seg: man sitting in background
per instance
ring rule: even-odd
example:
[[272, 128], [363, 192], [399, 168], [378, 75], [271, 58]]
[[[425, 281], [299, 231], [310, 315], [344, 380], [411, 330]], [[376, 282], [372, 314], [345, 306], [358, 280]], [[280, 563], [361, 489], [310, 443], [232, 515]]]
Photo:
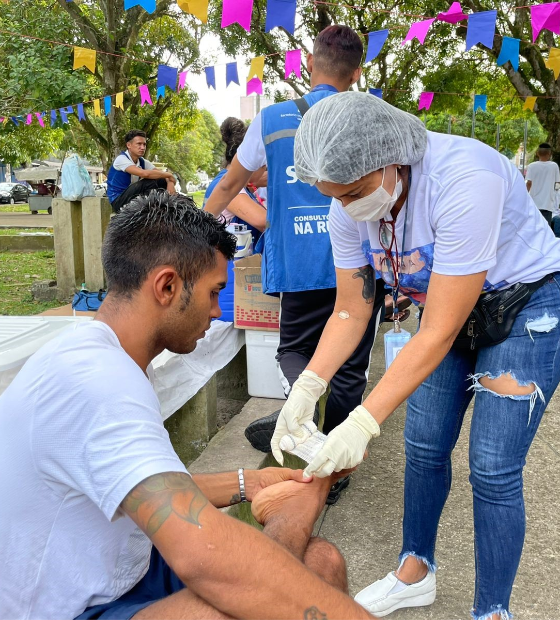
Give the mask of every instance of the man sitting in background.
[[176, 193], [175, 186], [176, 180], [173, 174], [161, 170], [157, 170], [151, 162], [143, 158], [147, 147], [146, 132], [134, 128], [126, 134], [125, 139], [127, 150], [118, 155], [108, 173], [107, 184], [107, 194], [113, 210], [116, 214], [133, 198], [140, 195], [147, 195], [151, 190], [160, 188], [172, 194]]

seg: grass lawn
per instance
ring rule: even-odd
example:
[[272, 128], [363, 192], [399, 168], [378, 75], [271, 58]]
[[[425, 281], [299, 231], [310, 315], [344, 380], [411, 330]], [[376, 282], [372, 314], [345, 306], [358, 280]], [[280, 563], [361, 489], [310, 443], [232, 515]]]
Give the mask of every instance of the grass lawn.
[[20, 253], [12, 252], [0, 254], [0, 315], [33, 315], [53, 307], [57, 307], [61, 305], [59, 301], [47, 302], [38, 302], [33, 300], [30, 290], [32, 283], [39, 280], [56, 279], [56, 271], [54, 251], [44, 251], [42, 252]]
[[52, 235], [53, 229], [51, 228], [19, 228], [15, 229], [7, 228], [0, 228], [0, 235], [6, 235], [8, 236], [13, 235], [17, 235], [21, 233], [51, 233]]
[[12, 205], [8, 204], [0, 204], [0, 213], [5, 212], [24, 212], [31, 213], [29, 209], [29, 204], [16, 204]]
[[203, 202], [205, 191], [198, 191], [188, 195], [192, 196], [198, 207], [201, 208]]

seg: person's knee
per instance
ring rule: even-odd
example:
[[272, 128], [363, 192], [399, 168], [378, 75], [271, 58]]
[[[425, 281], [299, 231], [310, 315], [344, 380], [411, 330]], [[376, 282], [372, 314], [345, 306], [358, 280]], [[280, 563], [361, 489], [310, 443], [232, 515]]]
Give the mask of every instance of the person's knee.
[[345, 592], [348, 592], [347, 573], [346, 563], [344, 558], [336, 546], [322, 538], [316, 537], [312, 537], [309, 542], [304, 555], [304, 562], [306, 566], [330, 584]]

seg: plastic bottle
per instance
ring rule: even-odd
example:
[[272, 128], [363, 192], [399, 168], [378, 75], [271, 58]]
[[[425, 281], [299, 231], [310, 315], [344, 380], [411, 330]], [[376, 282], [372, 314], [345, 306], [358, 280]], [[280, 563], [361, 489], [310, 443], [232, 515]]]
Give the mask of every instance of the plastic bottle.
[[400, 327], [400, 323], [396, 320], [394, 328], [384, 335], [385, 358], [386, 364], [386, 369], [388, 369], [390, 365], [394, 360], [398, 354], [410, 339], [412, 334]]

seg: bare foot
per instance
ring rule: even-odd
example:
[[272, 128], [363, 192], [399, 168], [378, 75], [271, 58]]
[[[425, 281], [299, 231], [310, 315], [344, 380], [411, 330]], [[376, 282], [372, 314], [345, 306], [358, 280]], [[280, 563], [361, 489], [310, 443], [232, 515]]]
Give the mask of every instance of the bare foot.
[[304, 484], [294, 481], [285, 481], [267, 487], [256, 494], [251, 505], [253, 516], [260, 524], [264, 525], [273, 518], [283, 515], [289, 515], [291, 519], [303, 520], [314, 524], [324, 506], [329, 490], [336, 479], [333, 475], [325, 478], [315, 478], [309, 483]]

